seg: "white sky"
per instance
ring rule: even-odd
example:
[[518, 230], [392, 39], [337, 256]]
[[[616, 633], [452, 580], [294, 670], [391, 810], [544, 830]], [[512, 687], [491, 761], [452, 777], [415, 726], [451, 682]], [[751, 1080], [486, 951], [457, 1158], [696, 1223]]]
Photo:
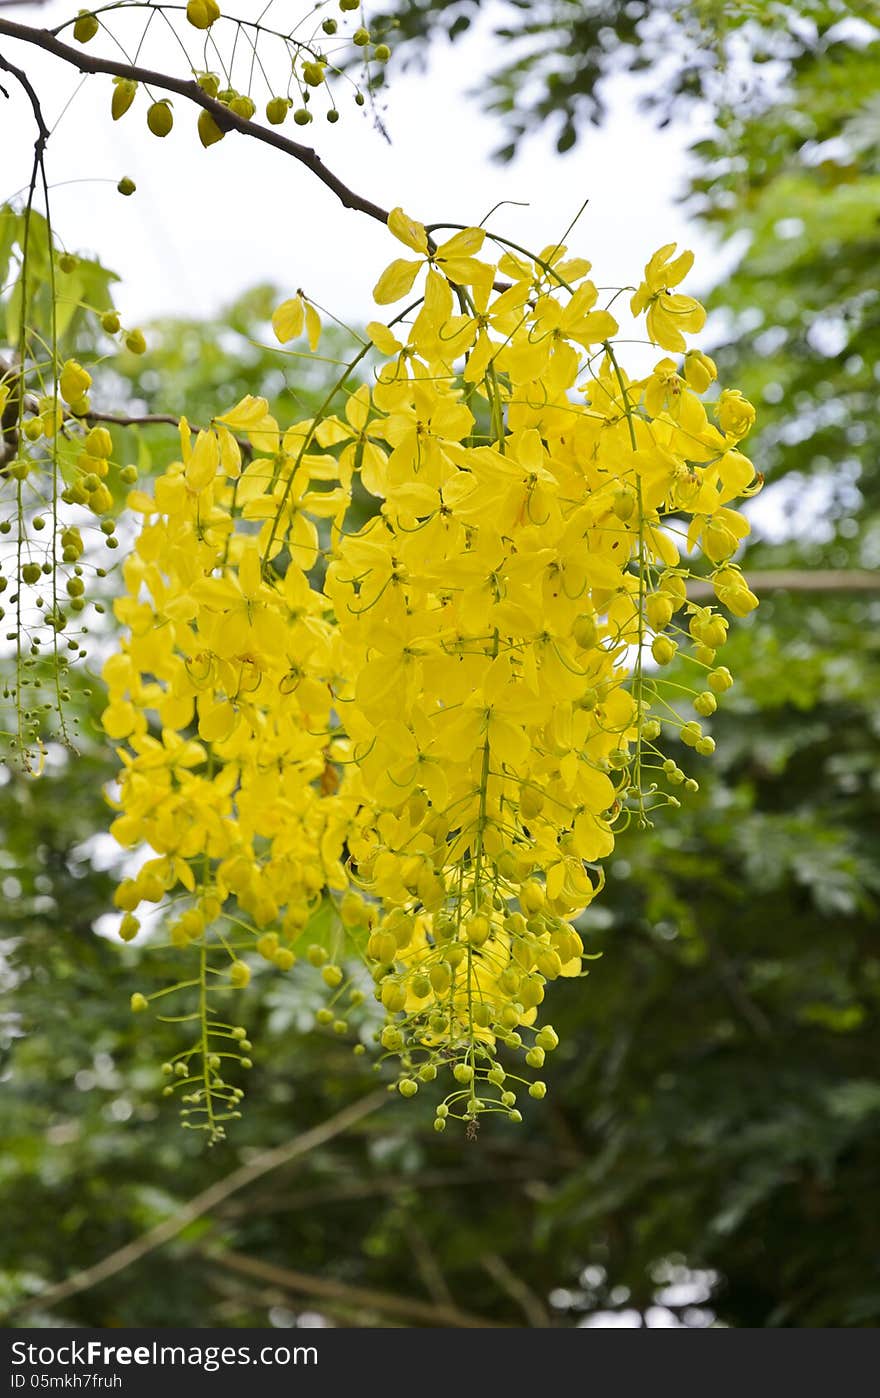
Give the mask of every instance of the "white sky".
[[[233, 133], [206, 153], [196, 140], [196, 110], [177, 99], [174, 131], [163, 141], [146, 131], [144, 95], [118, 124], [109, 119], [111, 79], [99, 75], [85, 81], [51, 139], [48, 154], [55, 226], [71, 250], [94, 252], [123, 277], [117, 301], [128, 325], [171, 311], [207, 313], [256, 281], [274, 280], [286, 294], [298, 286], [342, 318], [362, 322], [377, 315], [369, 293], [381, 268], [402, 249], [379, 225], [346, 209], [308, 171], [278, 152]], [[491, 163], [490, 152], [502, 142], [501, 126], [464, 95], [498, 59], [486, 21], [455, 45], [437, 44], [427, 74], [394, 75], [385, 110], [390, 146], [349, 98], [339, 98], [343, 118], [331, 128], [321, 114], [304, 130], [287, 121], [285, 134], [314, 143], [326, 164], [350, 185], [388, 207], [398, 203], [422, 221], [478, 222], [497, 200], [527, 200], [530, 207], [499, 210], [492, 225], [536, 250], [558, 238], [587, 196], [591, 202], [569, 246], [591, 259], [598, 284], [629, 284], [658, 245], [676, 240], [698, 253], [692, 287], [703, 290], [719, 275], [723, 261], [675, 202], [686, 168], [685, 148], [695, 129], [657, 131], [636, 109], [634, 84], [617, 78], [609, 94], [610, 116], [601, 131], [589, 130], [571, 153], [557, 155], [550, 130], [533, 136], [513, 165]], [[0, 199], [25, 184], [29, 174], [29, 111], [6, 78], [12, 101], [0, 101]], [[4, 54], [29, 70], [52, 125], [77, 87], [78, 75], [54, 59], [4, 40]], [[50, 27], [73, 13], [78, 3], [51, 1], [5, 10], [5, 17]], [[183, 56], [170, 37], [145, 50], [142, 61], [166, 65], [185, 77]], [[263, 6], [255, 0], [230, 0], [223, 12], [255, 19]], [[114, 188], [123, 173], [135, 179], [139, 192], [126, 200]], [[112, 52], [105, 35], [89, 44], [89, 53]], [[279, 0], [267, 17], [301, 12]], [[184, 24], [181, 30], [189, 42], [196, 32]]]

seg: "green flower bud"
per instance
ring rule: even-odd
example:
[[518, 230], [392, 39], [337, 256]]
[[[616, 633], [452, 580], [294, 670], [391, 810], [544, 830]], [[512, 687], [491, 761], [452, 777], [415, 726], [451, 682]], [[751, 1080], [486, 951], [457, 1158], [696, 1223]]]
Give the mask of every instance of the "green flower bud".
[[138, 83], [134, 80], [123, 77], [115, 77], [111, 102], [111, 116], [114, 121], [119, 120], [131, 107], [138, 89]]
[[169, 99], [162, 99], [153, 103], [148, 110], [147, 117], [147, 124], [150, 131], [158, 137], [166, 137], [170, 132], [173, 126], [173, 116]]
[[223, 139], [225, 133], [218, 124], [213, 115], [208, 110], [202, 110], [199, 115], [197, 123], [197, 130], [200, 142], [206, 149]]

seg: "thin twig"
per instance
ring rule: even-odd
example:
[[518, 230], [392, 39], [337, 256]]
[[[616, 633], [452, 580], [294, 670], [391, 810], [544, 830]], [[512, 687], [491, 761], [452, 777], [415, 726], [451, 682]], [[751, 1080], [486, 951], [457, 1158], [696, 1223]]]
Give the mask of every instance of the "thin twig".
[[415, 1263], [426, 1289], [438, 1305], [455, 1308], [455, 1303], [439, 1262], [423, 1231], [412, 1217], [408, 1215], [404, 1225], [407, 1241]]
[[[394, 1194], [417, 1186], [419, 1193], [429, 1189], [458, 1187], [469, 1184], [499, 1187], [516, 1182], [531, 1181], [543, 1177], [543, 1166], [539, 1172], [535, 1165], [526, 1162], [519, 1166], [504, 1166], [495, 1171], [483, 1169], [421, 1171], [417, 1178], [405, 1173], [396, 1173], [365, 1180], [343, 1180], [333, 1185], [286, 1194], [263, 1194], [258, 1198], [232, 1203], [222, 1211], [221, 1217], [227, 1219], [258, 1215], [300, 1211], [385, 1194]], [[577, 1157], [547, 1163], [547, 1170], [563, 1170], [581, 1159]]]
[[521, 1308], [530, 1327], [549, 1328], [552, 1322], [544, 1304], [535, 1291], [519, 1276], [513, 1271], [501, 1256], [495, 1253], [485, 1253], [480, 1258], [481, 1264], [486, 1272], [507, 1295]]
[[18, 1302], [5, 1314], [10, 1315], [25, 1309], [51, 1310], [54, 1306], [118, 1274], [173, 1238], [195, 1220], [208, 1213], [230, 1195], [246, 1187], [262, 1176], [323, 1145], [378, 1109], [389, 1097], [382, 1089], [350, 1104], [324, 1122], [281, 1145], [265, 1151], [198, 1194], [175, 1214], [93, 1265], [80, 1271], [63, 1282], [37, 1295]]

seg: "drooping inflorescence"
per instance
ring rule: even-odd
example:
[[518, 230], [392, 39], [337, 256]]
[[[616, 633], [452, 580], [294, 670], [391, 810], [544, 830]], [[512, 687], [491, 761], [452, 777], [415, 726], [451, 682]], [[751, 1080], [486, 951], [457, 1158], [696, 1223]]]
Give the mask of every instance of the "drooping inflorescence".
[[[374, 290], [380, 306], [414, 297], [388, 324], [376, 323], [314, 418], [280, 426], [259, 397], [224, 407], [196, 437], [182, 421], [180, 459], [127, 504], [143, 521], [115, 610], [126, 632], [103, 670], [110, 697], [103, 721], [122, 758], [113, 832], [124, 847], [149, 853], [116, 893], [126, 941], [137, 935], [142, 904], [161, 905], [188, 969], [179, 985], [134, 998], [140, 1011], [166, 995], [194, 995], [193, 1037], [165, 1070], [190, 1122], [219, 1133], [242, 1093], [226, 1081], [228, 1060], [248, 1062], [246, 1033], [222, 1007], [248, 982], [254, 956], [286, 972], [300, 956], [320, 970], [331, 1000], [317, 1018], [342, 1035], [372, 985], [385, 1020], [375, 1032], [404, 1098], [438, 1078], [437, 1128], [497, 1111], [517, 1121], [522, 1093], [544, 1097], [545, 1080], [523, 1077], [518, 1062], [539, 1073], [558, 1036], [543, 1018], [547, 982], [585, 972], [578, 917], [600, 890], [617, 831], [697, 785], [663, 749], [668, 734], [707, 757], [714, 743], [702, 726], [733, 679], [719, 660], [729, 621], [757, 604], [734, 558], [748, 525], [733, 504], [761, 485], [740, 444], [755, 415], [734, 389], [703, 405], [716, 377], [714, 362], [684, 339], [704, 325], [703, 307], [677, 289], [693, 259], [667, 245], [652, 257], [630, 306], [664, 355], [643, 378], [628, 375], [614, 345], [619, 326], [590, 278], [590, 264], [557, 245], [534, 257], [482, 228], [447, 229], [446, 242], [396, 208], [388, 227], [412, 254], [391, 263]], [[299, 294], [279, 308], [273, 323], [280, 340], [320, 331], [316, 310]], [[717, 606], [687, 600], [693, 573], [712, 580]], [[662, 678], [676, 653], [690, 664], [691, 690]]]

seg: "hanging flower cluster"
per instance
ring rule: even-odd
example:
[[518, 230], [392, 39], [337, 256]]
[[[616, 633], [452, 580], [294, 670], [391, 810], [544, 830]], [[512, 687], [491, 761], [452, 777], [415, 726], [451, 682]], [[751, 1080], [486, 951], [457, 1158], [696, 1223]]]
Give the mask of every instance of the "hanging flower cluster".
[[[613, 347], [619, 326], [590, 279], [590, 264], [557, 245], [535, 257], [480, 228], [455, 229], [444, 243], [397, 208], [388, 227], [412, 255], [393, 261], [374, 289], [380, 306], [406, 298], [422, 277], [417, 299], [387, 325], [378, 323], [316, 418], [280, 428], [261, 399], [244, 399], [195, 438], [182, 423], [180, 460], [127, 503], [145, 522], [124, 571], [128, 594], [116, 607], [128, 634], [105, 666], [107, 735], [124, 744], [114, 834], [125, 847], [153, 852], [117, 893], [124, 939], [135, 936], [142, 902], [171, 906], [170, 939], [192, 958], [193, 975], [156, 996], [195, 988], [195, 1037], [165, 1069], [190, 1121], [218, 1134], [242, 1092], [227, 1083], [223, 1064], [248, 1052], [245, 1031], [213, 1006], [249, 982], [249, 950], [287, 971], [303, 947], [333, 995], [319, 1019], [346, 1033], [343, 1005], [358, 1004], [371, 983], [386, 1018], [377, 1035], [405, 1098], [439, 1078], [436, 1129], [494, 1110], [518, 1121], [522, 1091], [541, 1099], [546, 1082], [522, 1077], [518, 1058], [539, 1072], [558, 1037], [542, 1018], [547, 981], [585, 974], [577, 917], [599, 892], [618, 829], [697, 785], [663, 749], [669, 733], [704, 757], [715, 745], [702, 725], [733, 680], [719, 660], [729, 621], [757, 604], [733, 557], [749, 526], [733, 504], [761, 485], [739, 445], [755, 419], [751, 405], [732, 389], [703, 406], [716, 375], [713, 361], [684, 340], [703, 326], [704, 308], [677, 290], [693, 259], [666, 246], [652, 257], [631, 304], [664, 356], [644, 378], [629, 376]], [[314, 310], [299, 297], [279, 308], [273, 324], [280, 339], [320, 330]], [[662, 673], [677, 652], [692, 664], [691, 719]], [[690, 603], [685, 582], [701, 560], [719, 605]], [[374, 380], [354, 387], [349, 376], [373, 348]], [[309, 934], [331, 904], [336, 942]], [[352, 506], [352, 491], [376, 502], [366, 523]]]

